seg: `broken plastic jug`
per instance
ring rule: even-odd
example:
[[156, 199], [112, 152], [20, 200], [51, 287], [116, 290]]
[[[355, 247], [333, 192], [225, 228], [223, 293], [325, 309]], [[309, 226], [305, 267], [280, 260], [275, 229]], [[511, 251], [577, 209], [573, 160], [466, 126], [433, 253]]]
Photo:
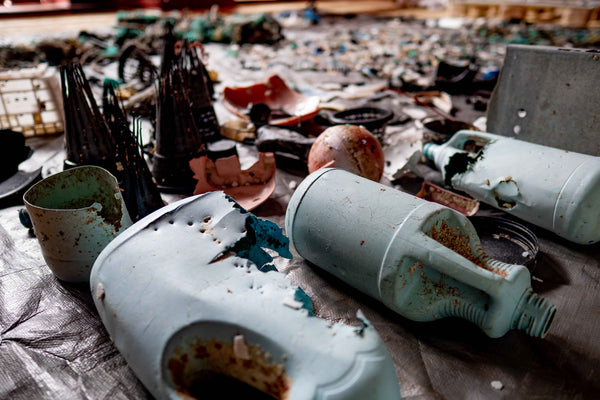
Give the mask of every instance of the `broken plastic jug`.
[[382, 302], [388, 307], [405, 317], [417, 321], [429, 321], [445, 317], [462, 317], [476, 324], [490, 337], [501, 337], [511, 329], [521, 329], [531, 336], [544, 338], [555, 315], [555, 306], [532, 291], [529, 271], [524, 266], [507, 264], [491, 258], [483, 251], [480, 241], [470, 221], [463, 215], [447, 207], [421, 199], [338, 169], [324, 169], [311, 174], [299, 185], [290, 201], [286, 215], [286, 231], [296, 250], [301, 256], [358, 289]]
[[[393, 364], [383, 342], [374, 328], [363, 319], [362, 327], [333, 324], [312, 315], [310, 298], [299, 288], [293, 285], [269, 263], [274, 259], [261, 248], [270, 248], [285, 257], [290, 257], [287, 238], [276, 224], [258, 218], [244, 210], [222, 192], [212, 192], [187, 198], [162, 208], [137, 222], [108, 245], [95, 262], [91, 276], [91, 287], [95, 303], [104, 324], [116, 346], [141, 381], [157, 399], [251, 398], [247, 395], [253, 390], [280, 400], [340, 399], [351, 400], [373, 399], [377, 400], [400, 399], [400, 392]], [[230, 394], [231, 386], [250, 385], [236, 395]]]
[[472, 131], [459, 131], [449, 141], [442, 145], [426, 144], [423, 151], [425, 157], [433, 161], [444, 177], [446, 184], [465, 192], [477, 199], [541, 227], [549, 230], [566, 239], [579, 244], [590, 244], [600, 242], [600, 158], [593, 156], [548, 147], [488, 133]]

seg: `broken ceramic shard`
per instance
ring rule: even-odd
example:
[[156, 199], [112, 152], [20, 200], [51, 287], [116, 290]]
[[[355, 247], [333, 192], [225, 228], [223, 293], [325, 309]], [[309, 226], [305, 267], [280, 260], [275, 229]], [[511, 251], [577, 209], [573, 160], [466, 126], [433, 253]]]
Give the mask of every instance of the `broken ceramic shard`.
[[251, 210], [264, 202], [273, 193], [276, 183], [275, 179], [276, 169], [275, 159], [273, 153], [265, 153], [261, 152], [257, 161], [247, 169], [242, 170], [238, 155], [233, 155], [217, 159], [213, 161], [207, 155], [192, 159], [189, 164], [197, 183], [194, 190], [194, 194], [200, 194], [208, 192], [222, 190], [247, 210]]
[[[399, 399], [399, 388], [393, 365], [382, 341], [371, 326], [365, 328], [362, 336], [357, 335], [354, 327], [339, 324], [329, 325], [326, 321], [309, 316], [310, 304], [282, 274], [269, 268], [273, 259], [263, 248], [270, 248], [289, 259], [288, 240], [277, 225], [248, 213], [220, 191], [187, 198], [167, 206], [140, 220], [108, 246], [97, 259], [92, 271], [91, 291], [103, 295], [93, 298], [100, 315], [115, 344], [137, 376], [157, 399], [175, 399], [182, 395], [202, 397], [196, 390], [209, 384], [214, 377], [227, 377], [246, 383], [276, 399], [328, 399], [335, 395], [348, 399]], [[287, 303], [299, 306], [290, 308]]]
[[42, 250], [42, 254], [48, 266], [59, 279], [70, 282], [88, 282], [91, 268], [97, 256], [110, 241], [132, 224], [115, 177], [102, 168], [94, 166], [84, 166], [72, 168], [50, 176], [34, 185], [24, 194], [23, 199]]
[[444, 177], [446, 184], [464, 192], [477, 199], [529, 222], [549, 230], [566, 239], [579, 244], [590, 244], [600, 242], [600, 158], [540, 145], [492, 134], [473, 131], [460, 131], [442, 146], [429, 143], [424, 146], [424, 156], [433, 161]]
[[267, 107], [269, 115], [267, 115], [268, 123], [272, 125], [294, 125], [312, 118], [320, 112], [319, 103], [319, 98], [316, 96], [307, 97], [293, 90], [277, 75], [271, 75], [265, 83], [259, 83], [246, 87], [231, 88], [226, 86], [223, 93], [223, 102], [226, 108], [240, 118], [247, 120], [250, 118], [248, 114], [252, 107], [260, 104]]
[[358, 289], [382, 302], [388, 307], [407, 318], [418, 321], [427, 321], [450, 316], [465, 318], [477, 325], [490, 337], [501, 337], [511, 329], [522, 329], [531, 336], [545, 337], [555, 314], [555, 307], [548, 301], [532, 292], [529, 272], [525, 266], [508, 264], [490, 258], [483, 250], [473, 226], [466, 217], [453, 210], [363, 178], [339, 169], [323, 169], [312, 174], [303, 181], [291, 198], [286, 215], [286, 230], [294, 247], [301, 256]]

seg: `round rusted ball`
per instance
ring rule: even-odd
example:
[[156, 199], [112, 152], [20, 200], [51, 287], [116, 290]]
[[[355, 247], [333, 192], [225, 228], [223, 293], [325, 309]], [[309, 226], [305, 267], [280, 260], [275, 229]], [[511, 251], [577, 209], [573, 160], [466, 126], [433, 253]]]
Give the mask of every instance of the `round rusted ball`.
[[311, 173], [323, 167], [340, 168], [377, 182], [381, 179], [384, 167], [384, 156], [382, 148], [377, 138], [362, 126], [352, 125], [338, 125], [325, 129], [315, 141], [311, 148], [308, 158], [308, 168]]

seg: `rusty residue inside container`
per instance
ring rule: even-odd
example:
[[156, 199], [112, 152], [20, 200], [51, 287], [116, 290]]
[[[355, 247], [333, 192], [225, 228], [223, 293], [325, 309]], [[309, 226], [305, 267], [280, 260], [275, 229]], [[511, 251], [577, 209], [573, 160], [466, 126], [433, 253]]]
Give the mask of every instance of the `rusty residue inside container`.
[[428, 235], [444, 246], [454, 251], [471, 262], [480, 267], [503, 277], [507, 277], [507, 273], [504, 269], [491, 267], [485, 260], [490, 257], [484, 256], [479, 256], [475, 255], [472, 250], [470, 244], [470, 236], [466, 234], [461, 234], [458, 228], [454, 229], [449, 226], [446, 221], [442, 221], [438, 229], [435, 224], [431, 228]]
[[176, 351], [174, 356], [169, 359], [167, 365], [178, 392], [182, 398], [189, 399], [212, 398], [206, 391], [214, 391], [221, 398], [231, 398], [224, 394], [224, 390], [234, 397], [249, 399], [271, 399], [284, 400], [288, 398], [292, 380], [286, 372], [283, 364], [273, 362], [268, 353], [264, 353], [260, 347], [247, 344], [248, 358], [235, 357], [232, 343], [226, 343], [213, 339], [207, 343], [199, 339], [188, 352]]

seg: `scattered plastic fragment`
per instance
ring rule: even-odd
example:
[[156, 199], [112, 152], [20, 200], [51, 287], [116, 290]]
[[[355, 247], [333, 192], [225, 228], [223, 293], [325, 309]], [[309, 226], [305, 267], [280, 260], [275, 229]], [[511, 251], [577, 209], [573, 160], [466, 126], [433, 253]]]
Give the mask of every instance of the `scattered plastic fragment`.
[[64, 125], [60, 92], [60, 83], [56, 73], [56, 69], [44, 63], [34, 68], [24, 69], [17, 71], [0, 72], [0, 129], [10, 129], [20, 132], [26, 137], [57, 134], [64, 132]]
[[312, 118], [320, 111], [319, 104], [319, 98], [315, 96], [307, 97], [289, 88], [282, 78], [276, 75], [272, 75], [263, 83], [259, 83], [246, 87], [230, 88], [232, 87], [225, 87], [223, 93], [223, 102], [226, 108], [239, 117], [248, 120], [250, 119], [249, 113], [253, 106], [260, 104], [265, 105], [269, 109], [268, 123], [274, 125], [295, 125], [302, 121], [306, 121]]
[[466, 216], [474, 216], [479, 209], [479, 202], [474, 199], [466, 197], [450, 191], [428, 182], [424, 182], [420, 191], [415, 196], [426, 200], [435, 202], [451, 208]]
[[275, 186], [275, 179], [276, 167], [274, 154], [260, 152], [258, 161], [246, 170], [242, 170], [238, 156], [234, 155], [223, 158], [219, 158], [214, 161], [207, 156], [203, 156], [190, 160], [189, 164], [197, 183], [194, 189], [194, 194], [199, 194], [211, 191], [223, 190], [247, 210], [251, 210], [264, 202], [273, 193]]

